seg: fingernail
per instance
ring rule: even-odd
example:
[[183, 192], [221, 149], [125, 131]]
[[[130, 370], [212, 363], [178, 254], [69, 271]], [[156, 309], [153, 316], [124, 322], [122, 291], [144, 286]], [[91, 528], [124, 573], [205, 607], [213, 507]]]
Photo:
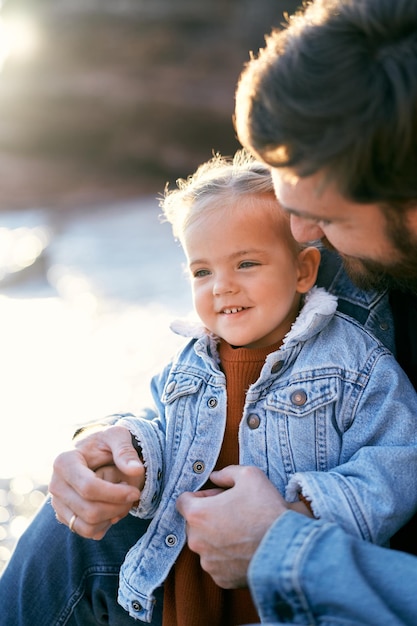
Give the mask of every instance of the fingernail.
[[138, 460], [132, 459], [131, 459], [127, 462], [127, 466], [133, 467], [137, 467], [141, 466], [141, 464]]

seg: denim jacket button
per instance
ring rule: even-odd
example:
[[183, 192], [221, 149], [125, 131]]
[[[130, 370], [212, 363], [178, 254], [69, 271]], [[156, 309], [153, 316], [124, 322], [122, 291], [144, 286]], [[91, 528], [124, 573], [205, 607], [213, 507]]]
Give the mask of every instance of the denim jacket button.
[[205, 468], [205, 464], [203, 461], [199, 460], [193, 463], [193, 469], [194, 473], [200, 474], [204, 472]]
[[165, 540], [165, 544], [169, 547], [174, 547], [177, 543], [177, 538], [174, 534], [170, 534], [166, 536]]
[[133, 609], [133, 610], [137, 612], [142, 611], [142, 606], [139, 601], [135, 600], [133, 600], [131, 605]]
[[218, 402], [216, 398], [214, 397], [213, 397], [208, 400], [208, 406], [211, 408], [215, 408], [217, 406]]
[[253, 430], [258, 428], [260, 424], [260, 419], [258, 415], [254, 414], [250, 414], [247, 418], [247, 423], [249, 427], [249, 428]]
[[379, 326], [382, 331], [387, 331], [389, 328], [389, 323], [386, 321], [382, 321]]
[[271, 374], [274, 374], [279, 372], [282, 368], [284, 363], [282, 362], [284, 361], [278, 361], [272, 366], [271, 370]]
[[169, 393], [173, 392], [176, 386], [176, 382], [175, 381], [171, 381], [167, 386], [166, 388], [166, 392]]
[[307, 395], [305, 391], [301, 389], [293, 392], [290, 397], [292, 403], [297, 406], [302, 406], [306, 403], [307, 399]]

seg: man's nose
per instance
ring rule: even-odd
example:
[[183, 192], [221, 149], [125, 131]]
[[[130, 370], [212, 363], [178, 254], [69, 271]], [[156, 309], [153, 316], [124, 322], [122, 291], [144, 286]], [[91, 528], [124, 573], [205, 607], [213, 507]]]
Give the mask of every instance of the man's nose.
[[292, 233], [294, 237], [298, 242], [303, 243], [312, 241], [320, 239], [324, 236], [324, 232], [314, 221], [303, 218], [292, 214], [290, 217], [290, 224]]

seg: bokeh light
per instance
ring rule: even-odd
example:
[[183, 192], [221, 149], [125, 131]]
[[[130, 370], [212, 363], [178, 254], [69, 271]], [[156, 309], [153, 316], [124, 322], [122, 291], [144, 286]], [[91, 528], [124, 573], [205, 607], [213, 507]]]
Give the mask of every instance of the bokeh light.
[[36, 228], [20, 227], [12, 229], [0, 227], [0, 280], [9, 274], [18, 272], [31, 265], [39, 258], [49, 242], [50, 234], [47, 228], [38, 227]]
[[39, 32], [33, 19], [23, 15], [13, 15], [15, 16], [4, 17], [0, 16], [0, 70], [8, 58], [13, 58], [17, 60], [25, 60], [31, 57], [35, 52], [39, 46], [40, 38]]

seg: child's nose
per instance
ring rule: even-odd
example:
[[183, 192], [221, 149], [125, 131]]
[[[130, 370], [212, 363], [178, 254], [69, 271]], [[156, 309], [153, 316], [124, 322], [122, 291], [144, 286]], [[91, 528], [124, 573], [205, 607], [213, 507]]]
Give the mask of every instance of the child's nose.
[[217, 276], [213, 286], [213, 295], [223, 295], [228, 293], [232, 293], [236, 291], [236, 287], [230, 277], [226, 276]]

